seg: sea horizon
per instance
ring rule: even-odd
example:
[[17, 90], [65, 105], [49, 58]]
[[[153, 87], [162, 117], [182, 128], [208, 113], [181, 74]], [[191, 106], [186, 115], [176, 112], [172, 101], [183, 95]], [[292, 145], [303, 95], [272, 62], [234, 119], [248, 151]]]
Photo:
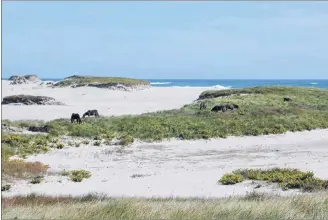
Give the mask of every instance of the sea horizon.
[[[199, 87], [222, 88], [244, 88], [256, 86], [292, 86], [307, 87], [324, 88], [328, 88], [328, 79], [140, 79], [143, 80], [148, 80], [153, 87]], [[65, 78], [39, 78], [43, 81], [59, 81]], [[10, 78], [2, 78], [2, 80], [7, 80]]]

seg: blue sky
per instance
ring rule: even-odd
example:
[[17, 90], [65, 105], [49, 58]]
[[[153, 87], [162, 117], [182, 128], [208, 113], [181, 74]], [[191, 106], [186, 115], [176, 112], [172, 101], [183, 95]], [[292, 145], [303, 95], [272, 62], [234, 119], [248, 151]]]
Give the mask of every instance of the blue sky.
[[43, 78], [60, 78], [75, 74], [106, 76], [117, 76], [141, 78], [238, 79], [328, 79], [328, 2], [194, 2], [163, 2], [124, 2], [100, 1], [64, 2], [60, 1], [46, 2], [15, 2], [3, 1], [2, 6], [2, 78], [15, 74], [35, 74]]

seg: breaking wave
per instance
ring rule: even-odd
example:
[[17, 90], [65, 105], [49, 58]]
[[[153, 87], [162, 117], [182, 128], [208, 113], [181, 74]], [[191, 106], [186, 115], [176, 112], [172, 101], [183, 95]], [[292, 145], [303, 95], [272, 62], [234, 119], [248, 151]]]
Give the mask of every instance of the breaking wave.
[[149, 84], [154, 85], [164, 85], [171, 84], [171, 82], [152, 82]]

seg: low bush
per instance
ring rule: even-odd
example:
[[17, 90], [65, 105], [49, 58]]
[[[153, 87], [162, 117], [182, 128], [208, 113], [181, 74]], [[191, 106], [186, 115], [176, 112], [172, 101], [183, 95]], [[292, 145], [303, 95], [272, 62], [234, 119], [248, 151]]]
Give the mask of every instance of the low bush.
[[244, 180], [243, 176], [239, 175], [240, 174], [227, 173], [229, 174], [224, 174], [220, 180], [218, 181], [225, 185], [230, 185], [242, 182]]
[[65, 170], [64, 170], [60, 172], [60, 175], [63, 176], [69, 176], [70, 172]]
[[279, 183], [283, 190], [294, 189], [301, 189], [302, 191], [306, 191], [313, 192], [311, 191], [321, 190], [325, 189], [325, 185], [326, 181], [315, 177], [314, 176], [313, 172], [303, 172], [297, 169], [279, 168], [274, 168], [266, 170], [258, 169], [240, 169], [233, 171], [233, 174], [242, 176], [244, 179], [257, 180], [270, 181], [268, 182]]
[[95, 146], [100, 146], [102, 142], [100, 141], [94, 141], [93, 144]]
[[5, 160], [0, 161], [2, 162], [1, 166], [3, 178], [7, 176], [13, 177], [21, 179], [29, 178], [32, 176], [37, 175], [41, 175], [46, 173], [48, 169], [48, 166], [43, 164], [39, 162], [27, 162], [23, 160], [9, 160], [11, 161]]
[[59, 142], [56, 146], [57, 149], [63, 149], [64, 148], [64, 144], [60, 143]]
[[43, 178], [43, 176], [37, 176], [33, 178], [31, 178], [33, 179], [29, 182], [33, 184], [38, 184], [42, 182]]
[[90, 178], [91, 177], [91, 173], [89, 171], [83, 170], [74, 170], [70, 171], [69, 177], [72, 181], [76, 182], [80, 182], [84, 179]]
[[126, 146], [132, 144], [134, 142], [134, 138], [132, 136], [128, 135], [122, 135], [119, 139], [121, 140], [117, 143], [120, 145]]
[[1, 187], [1, 191], [9, 191], [11, 187], [11, 185], [7, 184]]

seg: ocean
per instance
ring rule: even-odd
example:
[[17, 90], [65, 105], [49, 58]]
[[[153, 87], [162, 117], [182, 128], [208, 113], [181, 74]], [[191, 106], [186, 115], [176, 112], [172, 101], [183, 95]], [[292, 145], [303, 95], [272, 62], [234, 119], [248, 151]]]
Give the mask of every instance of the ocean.
[[[255, 79], [238, 80], [216, 79], [145, 79], [150, 82], [153, 87], [200, 87], [223, 88], [243, 88], [257, 86], [271, 86], [275, 85], [286, 86], [312, 87], [321, 88], [328, 88], [328, 79], [324, 80], [314, 80], [316, 79], [308, 80], [265, 80]], [[45, 80], [58, 81], [63, 79], [47, 79], [45, 78], [41, 80]]]
[[195, 79], [189, 80], [191, 79], [164, 79], [158, 80], [154, 79], [150, 79], [151, 85], [155, 87], [201, 87], [224, 88], [242, 88], [258, 86], [271, 86], [275, 85], [286, 86], [314, 87], [319, 88], [328, 88], [328, 80], [248, 80], [250, 79], [244, 80], [224, 80], [216, 79], [210, 80], [198, 79], [200, 80]]

